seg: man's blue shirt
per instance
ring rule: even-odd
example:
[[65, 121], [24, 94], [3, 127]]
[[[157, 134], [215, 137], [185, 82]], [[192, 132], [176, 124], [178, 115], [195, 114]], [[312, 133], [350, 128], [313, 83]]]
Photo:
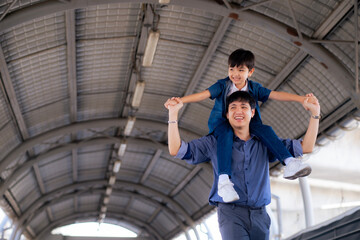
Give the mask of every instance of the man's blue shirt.
[[[231, 80], [228, 77], [223, 79], [219, 80], [214, 84], [207, 89], [210, 91], [212, 101], [215, 98], [215, 103], [210, 115], [208, 123], [209, 131], [211, 133], [218, 126], [226, 120], [226, 98], [232, 84]], [[248, 81], [249, 92], [251, 96], [255, 99], [256, 103], [256, 108], [255, 115], [252, 120], [250, 124], [257, 124], [261, 123], [261, 119], [260, 110], [259, 106], [258, 101], [265, 102], [267, 101], [270, 94], [271, 90], [264, 87], [259, 83], [250, 80], [246, 80]]]
[[[270, 203], [271, 199], [269, 171], [269, 161], [274, 158], [271, 153], [263, 143], [255, 136], [251, 136], [251, 139], [246, 142], [235, 136], [232, 151], [232, 168], [231, 180], [234, 184], [234, 187], [241, 199], [233, 202], [242, 205], [252, 207], [261, 207]], [[217, 194], [218, 172], [217, 149], [217, 139], [211, 134], [198, 139], [194, 140], [187, 143], [183, 141], [176, 157], [185, 160], [190, 164], [197, 164], [205, 162], [211, 162], [213, 168], [214, 180], [212, 188], [209, 197], [209, 203], [216, 206], [218, 202], [223, 202], [222, 198]], [[283, 140], [286, 147], [297, 156], [302, 156], [301, 140]]]

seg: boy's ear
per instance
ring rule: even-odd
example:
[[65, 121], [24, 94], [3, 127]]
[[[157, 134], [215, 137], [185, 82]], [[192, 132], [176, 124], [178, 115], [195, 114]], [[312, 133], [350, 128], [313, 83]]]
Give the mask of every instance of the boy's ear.
[[254, 73], [255, 69], [256, 68], [252, 68], [249, 72], [248, 77], [249, 77]]

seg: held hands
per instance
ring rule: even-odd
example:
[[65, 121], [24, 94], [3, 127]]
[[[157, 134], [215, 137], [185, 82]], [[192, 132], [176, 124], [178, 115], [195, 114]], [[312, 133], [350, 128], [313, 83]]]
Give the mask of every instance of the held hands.
[[179, 100], [181, 101], [182, 100], [178, 97], [171, 97], [173, 98], [169, 98], [164, 104], [165, 108], [169, 109], [169, 106], [176, 106], [174, 105], [178, 104]]
[[308, 111], [310, 111], [312, 115], [316, 116], [320, 115], [320, 105], [317, 98], [311, 93], [307, 94], [306, 93], [306, 97], [303, 103], [302, 104], [304, 108]]
[[170, 112], [177, 112], [183, 107], [183, 103], [181, 99], [182, 98], [177, 97], [173, 97], [169, 99], [164, 103], [165, 109], [166, 107], [169, 111]]

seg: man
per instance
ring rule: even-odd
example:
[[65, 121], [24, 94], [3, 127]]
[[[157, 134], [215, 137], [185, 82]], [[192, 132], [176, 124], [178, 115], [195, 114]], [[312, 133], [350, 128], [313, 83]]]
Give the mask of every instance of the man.
[[[179, 110], [182, 108], [183, 104], [179, 98], [172, 98], [167, 101], [175, 100], [179, 103], [175, 105], [165, 104], [169, 111], [168, 141], [170, 154], [186, 161], [191, 164], [197, 164], [210, 161], [213, 167], [214, 181], [210, 194], [209, 199], [210, 204], [217, 206], [219, 226], [223, 240], [255, 239], [258, 240], [269, 238], [269, 233], [270, 219], [265, 210], [265, 206], [270, 203], [271, 199], [269, 171], [269, 161], [276, 160], [272, 154], [258, 138], [250, 133], [249, 127], [250, 121], [255, 113], [255, 102], [248, 92], [238, 91], [228, 96], [226, 116], [234, 132], [234, 139], [232, 151], [232, 169], [231, 178], [235, 189], [240, 199], [230, 203], [224, 203], [223, 199], [217, 193], [218, 172], [217, 145], [216, 138], [212, 135], [208, 135], [199, 139], [187, 143], [181, 140], [177, 123]], [[284, 144], [293, 155], [297, 157], [304, 153], [308, 153], [312, 151], [315, 144], [319, 124], [320, 108], [318, 101], [309, 104], [306, 98], [303, 104], [304, 108], [312, 113], [311, 115], [307, 131], [303, 140], [283, 140]], [[311, 93], [306, 97], [314, 97]]]

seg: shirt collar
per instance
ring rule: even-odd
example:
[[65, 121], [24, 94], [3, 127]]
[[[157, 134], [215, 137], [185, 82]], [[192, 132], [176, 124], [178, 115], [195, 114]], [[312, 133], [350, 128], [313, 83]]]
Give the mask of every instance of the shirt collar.
[[[248, 91], [248, 80], [247, 79], [245, 85], [242, 89], [239, 90], [241, 91]], [[232, 83], [232, 89], [236, 89], [237, 92], [239, 89], [234, 85], [236, 84]]]
[[[255, 139], [253, 140], [259, 140], [260, 142], [260, 138], [257, 136], [251, 133], [250, 134], [250, 139], [249, 140]], [[244, 141], [242, 140], [234, 134], [233, 140]]]

